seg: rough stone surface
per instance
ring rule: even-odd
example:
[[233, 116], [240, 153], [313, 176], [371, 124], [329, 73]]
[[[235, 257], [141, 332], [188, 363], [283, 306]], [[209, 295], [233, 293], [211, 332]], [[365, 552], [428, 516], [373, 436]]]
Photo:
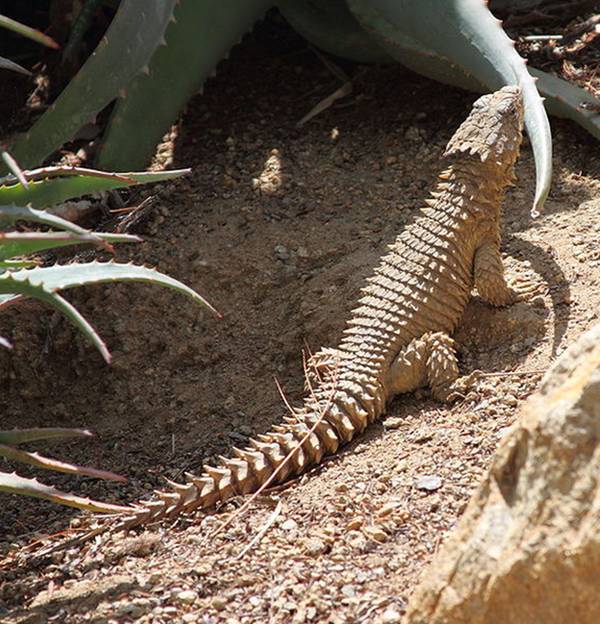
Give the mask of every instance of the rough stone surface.
[[540, 392], [527, 403], [519, 420], [502, 441], [491, 467], [469, 504], [462, 519], [412, 597], [406, 619], [407, 624], [471, 623], [560, 624], [568, 621], [593, 624], [600, 622], [600, 602], [598, 596], [600, 573], [600, 416], [600, 327], [599, 323], [564, 353], [544, 378]]

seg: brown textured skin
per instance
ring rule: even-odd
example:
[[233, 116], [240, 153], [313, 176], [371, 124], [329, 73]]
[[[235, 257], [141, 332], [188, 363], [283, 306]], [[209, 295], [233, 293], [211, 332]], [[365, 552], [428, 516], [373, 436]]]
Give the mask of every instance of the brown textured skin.
[[[207, 468], [200, 478], [189, 474], [187, 485], [171, 484], [173, 492], [157, 494], [156, 500], [141, 503], [129, 516], [108, 527], [118, 531], [198, 508], [207, 509], [236, 495], [254, 492], [279, 468], [273, 484], [281, 482], [332, 453], [360, 433], [383, 413], [392, 396], [428, 385], [436, 399], [452, 400], [461, 386], [452, 335], [475, 285], [481, 297], [493, 305], [507, 305], [513, 296], [505, 281], [500, 252], [500, 207], [505, 187], [511, 183], [522, 135], [523, 111], [518, 88], [508, 87], [477, 100], [471, 114], [452, 137], [445, 152], [448, 164], [420, 215], [396, 239], [370, 279], [346, 329], [338, 349], [325, 349], [313, 357], [314, 371], [309, 378], [311, 389], [302, 407], [269, 434], [257, 437], [246, 450], [235, 450], [236, 458], [222, 460], [219, 468]], [[284, 459], [304, 439], [300, 446], [281, 468]]]

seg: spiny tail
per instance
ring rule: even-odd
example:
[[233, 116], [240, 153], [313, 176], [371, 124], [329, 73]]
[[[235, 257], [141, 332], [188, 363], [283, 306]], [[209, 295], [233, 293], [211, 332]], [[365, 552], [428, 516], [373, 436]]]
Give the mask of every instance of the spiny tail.
[[329, 386], [331, 397], [337, 392], [331, 383], [325, 383], [317, 392], [319, 398], [314, 396], [307, 400], [304, 408], [296, 411], [294, 417], [285, 417], [284, 424], [273, 427], [273, 431], [251, 440], [245, 449], [234, 448], [232, 458], [220, 457], [218, 467], [205, 467], [200, 477], [186, 472], [186, 483], [177, 483], [166, 479], [171, 491], [156, 491], [154, 499], [139, 502], [128, 516], [118, 518], [116, 522], [109, 520], [97, 528], [68, 542], [68, 546], [82, 543], [97, 535], [107, 531], [116, 532], [130, 529], [196, 510], [209, 510], [237, 495], [254, 493], [265, 487], [278, 484], [305, 471], [309, 466], [318, 464], [324, 456], [334, 454], [340, 446], [360, 433], [368, 423], [348, 429], [349, 422], [337, 403], [328, 398], [324, 388]]

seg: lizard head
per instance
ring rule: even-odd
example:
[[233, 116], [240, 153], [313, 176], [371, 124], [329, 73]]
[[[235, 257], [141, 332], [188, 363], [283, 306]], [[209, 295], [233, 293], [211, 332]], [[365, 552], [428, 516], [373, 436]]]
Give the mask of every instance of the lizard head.
[[503, 170], [513, 165], [518, 156], [522, 135], [524, 109], [521, 97], [521, 89], [516, 86], [507, 86], [495, 92], [481, 97], [475, 101], [471, 113], [454, 134], [447, 146], [444, 156], [453, 157], [468, 154], [478, 156], [482, 163], [487, 163], [500, 166]]

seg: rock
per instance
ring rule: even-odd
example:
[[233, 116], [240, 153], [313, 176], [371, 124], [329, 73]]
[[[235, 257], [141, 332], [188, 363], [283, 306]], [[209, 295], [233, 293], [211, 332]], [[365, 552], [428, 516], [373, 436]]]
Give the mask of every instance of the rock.
[[211, 601], [211, 606], [215, 609], [219, 611], [223, 610], [227, 605], [228, 601], [227, 600], [224, 596], [214, 596]]
[[442, 481], [440, 477], [436, 475], [424, 475], [415, 480], [415, 487], [420, 490], [427, 491], [434, 491], [438, 489], [442, 486]]
[[364, 522], [362, 518], [358, 517], [354, 517], [347, 523], [346, 528], [348, 531], [352, 531], [358, 529], [362, 526]]
[[432, 563], [410, 601], [405, 624], [490, 624], [500, 622], [504, 624], [560, 624], [571, 621], [580, 624], [600, 623], [599, 581], [600, 575], [600, 531], [598, 522], [600, 503], [600, 324], [564, 353], [543, 379], [540, 392], [527, 402], [517, 423], [502, 440], [491, 467], [470, 502], [457, 527]]
[[280, 525], [282, 530], [287, 531], [292, 531], [297, 529], [298, 525], [296, 521], [290, 518], [286, 520]]
[[328, 545], [322, 540], [320, 538], [312, 537], [310, 538], [306, 538], [303, 542], [304, 551], [306, 555], [311, 556], [316, 556], [323, 553], [327, 552], [329, 549]]
[[394, 609], [389, 608], [381, 615], [381, 620], [382, 624], [399, 624], [401, 621], [401, 616], [400, 612]]
[[386, 429], [392, 430], [397, 429], [401, 427], [403, 423], [403, 419], [399, 417], [389, 417], [384, 420], [384, 425]]
[[380, 527], [375, 525], [364, 526], [363, 531], [367, 537], [381, 543], [387, 541], [388, 537], [387, 533]]
[[178, 602], [184, 604], [191, 604], [195, 602], [198, 597], [197, 591], [189, 590], [180, 590], [175, 592], [174, 599]]
[[285, 245], [281, 244], [276, 244], [274, 247], [274, 253], [277, 258], [282, 261], [287, 261], [290, 257], [290, 251]]

